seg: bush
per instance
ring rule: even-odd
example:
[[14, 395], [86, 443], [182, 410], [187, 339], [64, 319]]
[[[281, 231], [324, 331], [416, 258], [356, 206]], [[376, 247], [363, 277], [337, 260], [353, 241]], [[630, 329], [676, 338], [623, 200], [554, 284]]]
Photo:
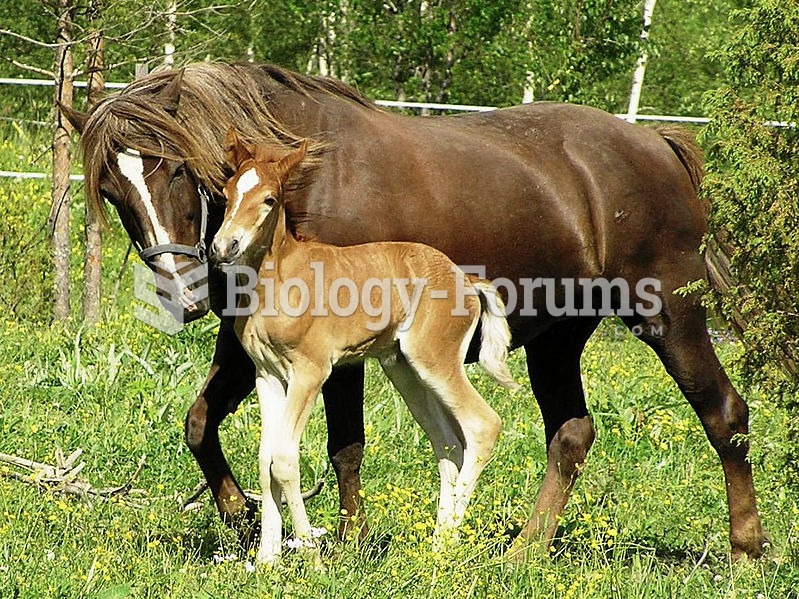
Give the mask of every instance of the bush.
[[[713, 295], [710, 300], [721, 314], [745, 323], [743, 335], [748, 348], [740, 363], [744, 380], [752, 384], [765, 383], [780, 394], [787, 407], [796, 407], [799, 388], [799, 270], [799, 186], [797, 169], [799, 158], [799, 5], [768, 0], [756, 0], [750, 8], [734, 14], [740, 23], [737, 35], [714, 57], [723, 62], [729, 85], [705, 96], [713, 120], [704, 133], [708, 156], [708, 174], [704, 189], [711, 199], [711, 231], [715, 231], [715, 239], [730, 255], [735, 284], [726, 293]], [[799, 423], [794, 423], [791, 433], [795, 441], [799, 441]], [[792, 457], [796, 458], [799, 445], [794, 441]]]

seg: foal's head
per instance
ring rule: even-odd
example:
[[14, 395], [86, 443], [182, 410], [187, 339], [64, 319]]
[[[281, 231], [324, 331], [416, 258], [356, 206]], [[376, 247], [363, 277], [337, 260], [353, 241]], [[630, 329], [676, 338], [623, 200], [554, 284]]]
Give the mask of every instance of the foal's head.
[[[211, 259], [220, 264], [228, 264], [236, 261], [252, 246], [260, 240], [266, 226], [267, 217], [275, 211], [276, 217], [283, 208], [283, 186], [293, 171], [302, 161], [306, 155], [307, 145], [305, 140], [297, 150], [290, 150], [270, 145], [247, 146], [240, 141], [234, 129], [230, 129], [225, 139], [225, 152], [229, 165], [236, 172], [227, 182], [223, 191], [227, 201], [225, 216], [222, 225], [214, 238], [210, 251]], [[277, 227], [285, 226], [280, 219], [272, 219]]]

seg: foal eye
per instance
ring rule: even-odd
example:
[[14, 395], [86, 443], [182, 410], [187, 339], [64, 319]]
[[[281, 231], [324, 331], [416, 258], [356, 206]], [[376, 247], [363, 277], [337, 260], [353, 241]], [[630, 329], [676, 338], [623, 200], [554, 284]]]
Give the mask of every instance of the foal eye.
[[267, 195], [264, 200], [264, 203], [268, 206], [273, 206], [275, 202], [275, 198], [271, 195]]

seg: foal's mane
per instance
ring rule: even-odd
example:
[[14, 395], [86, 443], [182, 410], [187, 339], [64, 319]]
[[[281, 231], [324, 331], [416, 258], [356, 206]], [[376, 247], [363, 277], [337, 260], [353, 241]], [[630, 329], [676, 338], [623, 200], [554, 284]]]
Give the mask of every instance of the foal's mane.
[[[298, 74], [274, 65], [195, 63], [183, 68], [180, 99], [175, 115], [160, 94], [181, 71], [169, 70], [157, 71], [132, 83], [120, 92], [103, 99], [93, 109], [81, 137], [84, 160], [87, 199], [102, 216], [106, 212], [99, 188], [100, 177], [114, 155], [125, 148], [135, 149], [144, 154], [172, 159], [185, 159], [197, 182], [218, 197], [229, 174], [221, 144], [230, 125], [236, 127], [242, 140], [254, 144], [267, 143], [287, 147], [297, 147], [302, 139], [283, 125], [270, 107], [269, 97], [281, 88], [305, 95], [313, 102], [316, 95], [336, 97], [372, 110], [380, 110], [354, 89], [336, 80]], [[309, 140], [308, 155], [301, 173], [291, 179], [293, 187], [300, 183], [305, 172], [317, 165], [327, 145], [326, 140]]]

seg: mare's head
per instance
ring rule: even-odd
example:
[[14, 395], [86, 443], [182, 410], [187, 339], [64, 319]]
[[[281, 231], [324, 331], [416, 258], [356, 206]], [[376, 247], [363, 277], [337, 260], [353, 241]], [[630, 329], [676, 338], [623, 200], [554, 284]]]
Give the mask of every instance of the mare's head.
[[[267, 232], [266, 219], [274, 212], [276, 216], [283, 208], [283, 188], [292, 173], [306, 156], [307, 145], [304, 140], [298, 149], [292, 150], [272, 145], [247, 146], [240, 141], [234, 129], [229, 129], [225, 142], [225, 152], [229, 165], [236, 173], [225, 184], [223, 192], [227, 201], [223, 223], [214, 238], [210, 251], [211, 260], [219, 264], [230, 264], [240, 259], [249, 248], [271, 243], [272, 236], [264, 237]], [[274, 227], [285, 227], [285, 219], [273, 218]], [[273, 234], [283, 235], [283, 231], [273, 231]]]
[[178, 124], [174, 117], [180, 99], [181, 77], [179, 73], [154, 79], [155, 88], [146, 93], [120, 94], [99, 103], [89, 115], [62, 107], [62, 111], [82, 136], [87, 201], [93, 204], [100, 215], [104, 215], [105, 200], [115, 208], [124, 227], [141, 258], [156, 273], [157, 293], [162, 303], [178, 320], [186, 322], [203, 316], [209, 309], [208, 289], [204, 285], [207, 274], [205, 247], [208, 222], [209, 195], [198, 183], [188, 161], [189, 154], [182, 148]]

